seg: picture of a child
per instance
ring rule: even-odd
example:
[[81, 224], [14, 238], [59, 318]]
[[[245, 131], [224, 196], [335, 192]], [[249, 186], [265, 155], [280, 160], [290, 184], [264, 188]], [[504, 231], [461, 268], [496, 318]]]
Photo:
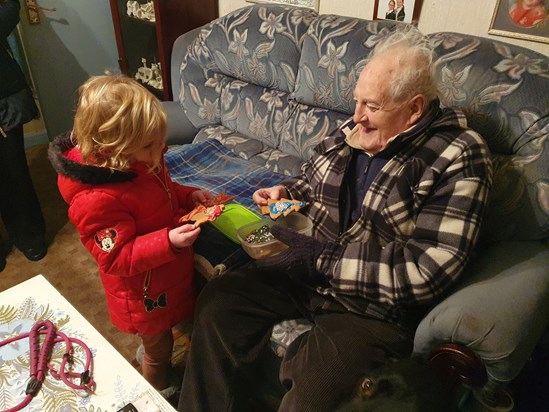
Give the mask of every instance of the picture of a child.
[[532, 27], [544, 21], [547, 17], [546, 0], [517, 0], [511, 3], [510, 1], [509, 15], [515, 24], [522, 27]]

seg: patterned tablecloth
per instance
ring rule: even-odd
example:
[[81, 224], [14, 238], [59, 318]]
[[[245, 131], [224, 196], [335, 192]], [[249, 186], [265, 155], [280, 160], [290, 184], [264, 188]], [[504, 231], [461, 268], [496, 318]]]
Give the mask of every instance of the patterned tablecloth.
[[[96, 392], [87, 397], [80, 397], [62, 382], [54, 378], [48, 373], [39, 393], [24, 410], [46, 412], [115, 412], [130, 402], [134, 403], [140, 412], [170, 412], [175, 410], [163, 399], [131, 364], [125, 360], [91, 324], [40, 274], [30, 279], [0, 293], [0, 341], [12, 336], [28, 332], [36, 321], [47, 319], [53, 322], [59, 330], [67, 335], [84, 341], [90, 348], [94, 357], [93, 374], [97, 385]], [[25, 391], [29, 378], [29, 350], [28, 337], [16, 342], [0, 347], [0, 412], [12, 407], [24, 399]], [[58, 366], [64, 350], [61, 344], [56, 344], [53, 351], [52, 363]], [[77, 345], [75, 371], [81, 372], [85, 357]]]

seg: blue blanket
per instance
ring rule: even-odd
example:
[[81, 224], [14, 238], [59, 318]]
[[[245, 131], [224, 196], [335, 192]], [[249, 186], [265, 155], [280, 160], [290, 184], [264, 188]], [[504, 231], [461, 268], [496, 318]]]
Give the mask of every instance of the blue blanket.
[[255, 204], [252, 200], [252, 194], [259, 188], [272, 186], [280, 183], [287, 175], [270, 171], [264, 167], [260, 166], [240, 157], [225, 147], [218, 141], [214, 139], [209, 139], [201, 143], [171, 146], [164, 156], [173, 181], [186, 185], [208, 190], [215, 195], [224, 192], [228, 195], [237, 196], [233, 201], [251, 209], [256, 209]]

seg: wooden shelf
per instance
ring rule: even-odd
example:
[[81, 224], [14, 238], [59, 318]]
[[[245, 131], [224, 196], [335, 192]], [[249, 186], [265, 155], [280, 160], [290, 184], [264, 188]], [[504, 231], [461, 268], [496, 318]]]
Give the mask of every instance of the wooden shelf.
[[158, 89], [146, 84], [147, 88], [162, 100], [171, 100], [170, 69], [171, 52], [175, 39], [184, 33], [209, 22], [218, 16], [218, 9], [217, 0], [139, 0], [137, 5], [144, 5], [151, 1], [154, 6], [155, 22], [129, 16], [127, 12], [128, 0], [110, 0], [111, 11], [113, 20], [119, 58], [119, 65], [122, 73], [134, 78], [139, 69], [143, 66], [142, 58], [146, 60], [146, 65], [149, 69], [153, 63], [160, 65], [163, 89]]

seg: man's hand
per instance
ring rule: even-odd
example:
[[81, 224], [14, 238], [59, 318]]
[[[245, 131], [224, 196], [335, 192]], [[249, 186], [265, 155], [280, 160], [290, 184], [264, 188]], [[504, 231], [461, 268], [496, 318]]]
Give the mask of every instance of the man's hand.
[[333, 243], [318, 240], [310, 236], [303, 235], [292, 230], [275, 224], [271, 229], [271, 233], [279, 240], [289, 246], [289, 248], [274, 256], [256, 261], [257, 266], [263, 268], [268, 268], [277, 267], [289, 270], [299, 266], [303, 268], [310, 277], [318, 277], [319, 273], [316, 268], [316, 263], [322, 252], [329, 248], [337, 248], [338, 246]]
[[271, 186], [273, 187], [259, 189], [254, 192], [252, 196], [253, 201], [259, 206], [267, 205], [269, 199], [273, 199], [278, 200], [284, 197], [290, 197], [285, 187], [281, 185]]

